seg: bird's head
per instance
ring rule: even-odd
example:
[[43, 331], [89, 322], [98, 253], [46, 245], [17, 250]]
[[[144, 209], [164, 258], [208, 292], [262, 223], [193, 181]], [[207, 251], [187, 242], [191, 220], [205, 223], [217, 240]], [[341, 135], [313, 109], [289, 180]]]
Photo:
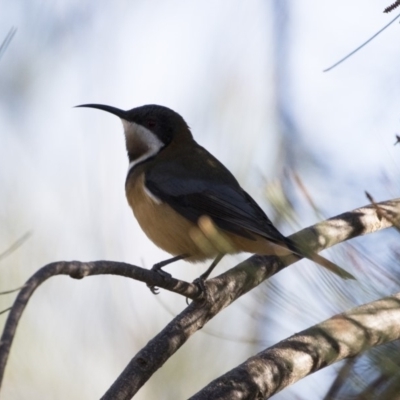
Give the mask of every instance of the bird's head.
[[192, 138], [188, 125], [180, 115], [167, 107], [156, 105], [146, 105], [126, 111], [110, 106], [98, 104], [84, 104], [76, 107], [82, 107], [99, 109], [115, 115], [119, 117], [123, 124], [126, 141], [126, 146], [131, 167], [156, 156], [159, 152], [173, 142], [179, 143]]

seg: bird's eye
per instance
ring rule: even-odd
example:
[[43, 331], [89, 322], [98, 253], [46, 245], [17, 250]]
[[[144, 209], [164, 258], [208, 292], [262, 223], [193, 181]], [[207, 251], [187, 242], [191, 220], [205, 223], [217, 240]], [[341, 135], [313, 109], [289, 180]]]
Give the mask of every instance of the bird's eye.
[[153, 120], [147, 120], [147, 127], [150, 128], [154, 128], [156, 126], [156, 122]]

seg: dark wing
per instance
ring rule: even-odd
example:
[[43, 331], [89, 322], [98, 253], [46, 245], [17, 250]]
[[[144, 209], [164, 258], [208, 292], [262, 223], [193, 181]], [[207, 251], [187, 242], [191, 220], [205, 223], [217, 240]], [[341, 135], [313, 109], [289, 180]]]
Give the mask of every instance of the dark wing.
[[259, 235], [279, 245], [283, 245], [301, 257], [307, 257], [345, 279], [355, 279], [352, 275], [330, 261], [317, 254], [303, 251], [292, 241], [281, 234], [274, 226], [259, 206], [240, 186], [234, 177], [222, 164], [203, 148], [196, 145], [184, 153], [172, 153], [172, 156], [167, 156], [161, 152], [158, 157], [164, 162], [150, 164], [145, 174], [145, 186], [162, 201], [167, 203], [177, 212], [195, 223], [203, 214], [211, 217], [218, 227], [246, 238], [255, 240], [254, 234]]
[[[146, 187], [157, 197], [162, 201], [168, 203], [174, 210], [188, 219], [196, 223], [203, 214], [209, 216], [219, 228], [249, 239], [255, 240], [254, 234], [260, 235], [271, 241], [279, 243], [286, 242], [286, 238], [278, 231], [255, 201], [243, 190], [230, 172], [207, 152], [211, 159], [212, 163], [204, 163], [201, 159], [202, 165], [197, 164], [196, 171], [190, 170], [196, 163], [191, 162], [179, 163], [179, 169], [176, 162], [162, 162], [162, 168], [155, 166], [147, 171], [145, 178]], [[185, 164], [187, 168], [182, 168]]]

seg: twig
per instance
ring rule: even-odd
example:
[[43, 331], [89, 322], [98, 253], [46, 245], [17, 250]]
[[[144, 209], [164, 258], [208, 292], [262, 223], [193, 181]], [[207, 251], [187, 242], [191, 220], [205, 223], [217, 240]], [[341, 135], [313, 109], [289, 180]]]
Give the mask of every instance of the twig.
[[386, 13], [388, 13], [392, 11], [398, 7], [400, 6], [400, 0], [396, 0], [395, 2], [386, 8], [385, 8], [383, 12]]
[[375, 208], [379, 219], [385, 218], [388, 219], [395, 229], [400, 232], [400, 228], [399, 221], [397, 217], [398, 216], [392, 216], [385, 211], [385, 210], [380, 208], [378, 202], [377, 204], [371, 195], [371, 194], [366, 191], [365, 192], [366, 196], [371, 203]]
[[0, 46], [0, 60], [7, 48], [11, 42], [17, 30], [15, 27], [12, 27], [8, 33]]
[[338, 373], [334, 381], [323, 399], [324, 400], [332, 400], [340, 397], [338, 395], [340, 390], [344, 385], [347, 380], [352, 369], [353, 369], [358, 357], [354, 357], [347, 360]]
[[292, 171], [292, 173], [295, 182], [314, 211], [319, 218], [322, 218], [323, 216], [321, 212], [317, 206], [312, 198], [311, 194], [310, 194], [305, 185], [296, 171]]
[[22, 287], [18, 287], [18, 288], [5, 291], [1, 292], [0, 291], [0, 295], [5, 295], [13, 293], [18, 291], [21, 290]]
[[8, 256], [19, 248], [25, 242], [31, 237], [32, 233], [31, 231], [28, 231], [18, 239], [10, 246], [4, 251], [1, 253], [0, 254], [0, 261]]
[[350, 53], [327, 69], [323, 70], [323, 72], [327, 72], [331, 70], [349, 58], [354, 54], [360, 50], [374, 39], [381, 33], [385, 30], [392, 24], [400, 17], [400, 13], [392, 20], [370, 38]]
[[0, 310], [0, 315], [1, 315], [11, 310], [11, 307], [5, 309], [1, 311]]
[[144, 282], [148, 284], [166, 289], [197, 301], [201, 299], [202, 293], [197, 285], [189, 283], [172, 278], [162, 276], [156, 272], [125, 263], [105, 261], [100, 261], [85, 263], [75, 261], [70, 262], [57, 262], [46, 265], [34, 274], [25, 284], [22, 288], [15, 301], [8, 316], [3, 332], [0, 343], [0, 385], [2, 380], [10, 349], [16, 330], [18, 323], [27, 304], [35, 290], [45, 281], [53, 276], [62, 275], [68, 275], [73, 278], [80, 279], [89, 276], [107, 274], [117, 275], [132, 278]]

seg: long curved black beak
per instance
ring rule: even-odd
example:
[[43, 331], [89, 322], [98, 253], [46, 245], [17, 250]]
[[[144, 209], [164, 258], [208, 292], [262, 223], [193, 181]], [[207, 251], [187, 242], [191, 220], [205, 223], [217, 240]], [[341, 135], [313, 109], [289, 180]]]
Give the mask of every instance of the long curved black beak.
[[123, 110], [110, 106], [98, 104], [85, 104], [76, 106], [74, 107], [80, 108], [78, 107], [86, 108], [90, 108], [99, 109], [108, 112], [117, 116], [121, 118], [122, 119], [127, 119], [127, 112]]

